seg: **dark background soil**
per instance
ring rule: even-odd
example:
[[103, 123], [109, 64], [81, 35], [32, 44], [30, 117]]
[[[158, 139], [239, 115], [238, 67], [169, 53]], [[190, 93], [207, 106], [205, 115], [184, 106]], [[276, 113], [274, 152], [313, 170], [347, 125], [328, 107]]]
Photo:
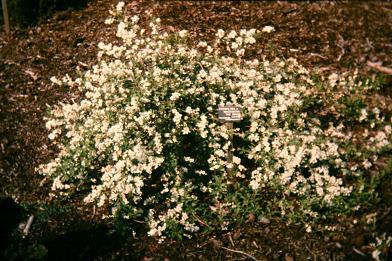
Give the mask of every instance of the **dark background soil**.
[[[0, 40], [0, 196], [15, 198], [32, 212], [38, 213], [42, 210], [37, 206], [37, 202], [46, 202], [48, 184], [41, 184], [42, 178], [36, 175], [33, 169], [54, 155], [55, 151], [47, 137], [44, 121], [47, 106], [79, 97], [77, 93], [71, 93], [67, 88], [50, 85], [51, 76], [74, 75], [77, 67], [86, 70], [96, 63], [97, 44], [101, 41], [106, 42], [114, 39], [114, 28], [103, 25], [110, 8], [117, 0], [92, 0], [81, 10], [69, 9], [55, 12], [47, 19], [33, 26], [21, 27], [12, 26], [12, 36], [8, 37], [1, 31]], [[381, 76], [385, 78], [383, 88], [386, 96], [392, 97], [391, 76], [383, 75], [367, 65], [367, 61], [378, 62], [386, 67], [392, 67], [392, 4], [388, 1], [321, 2], [195, 1], [158, 1], [138, 0], [127, 3], [130, 14], [139, 14], [144, 24], [154, 17], [160, 17], [166, 30], [188, 29], [195, 37], [197, 33], [210, 40], [218, 28], [227, 29], [255, 28], [260, 30], [268, 24], [276, 29], [272, 34], [264, 35], [253, 49], [252, 55], [256, 57], [295, 57], [307, 68], [319, 69], [322, 74], [358, 70], [361, 74], [371, 77]], [[236, 230], [236, 234], [217, 235], [216, 240], [206, 235], [190, 241], [170, 242], [157, 246], [153, 239], [145, 238], [129, 239], [119, 232], [112, 232], [111, 227], [100, 225], [91, 211], [71, 202], [68, 214], [59, 213], [60, 206], [53, 205], [56, 214], [33, 223], [31, 234], [22, 244], [42, 244], [49, 250], [47, 258], [59, 260], [64, 255], [66, 260], [108, 259], [129, 260], [203, 260], [234, 260], [245, 258], [244, 254], [231, 252], [220, 246], [249, 253], [261, 260], [317, 260], [367, 260], [370, 254], [365, 246], [370, 242], [368, 232], [356, 227], [332, 237], [315, 233], [308, 234], [300, 227], [286, 225], [271, 219], [269, 224], [249, 224]], [[386, 198], [391, 196], [391, 186], [385, 186], [380, 193]], [[392, 201], [388, 200], [383, 202], [379, 207], [388, 210]], [[380, 230], [391, 224], [390, 220], [380, 225]], [[236, 235], [233, 244], [229, 239]], [[357, 254], [356, 249], [367, 256]], [[79, 239], [78, 243], [73, 242], [75, 238]]]

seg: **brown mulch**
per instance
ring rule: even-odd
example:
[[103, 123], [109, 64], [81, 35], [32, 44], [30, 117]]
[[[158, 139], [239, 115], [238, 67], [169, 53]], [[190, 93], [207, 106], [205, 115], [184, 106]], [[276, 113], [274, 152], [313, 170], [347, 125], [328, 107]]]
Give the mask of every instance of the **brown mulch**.
[[[37, 26], [19, 29], [14, 28], [10, 40], [1, 32], [0, 40], [0, 196], [12, 196], [27, 204], [46, 200], [47, 187], [39, 185], [42, 178], [35, 175], [34, 168], [48, 160], [55, 152], [48, 139], [43, 118], [49, 105], [71, 100], [76, 95], [66, 88], [50, 85], [50, 77], [68, 74], [74, 76], [78, 67], [82, 70], [86, 70], [96, 63], [97, 44], [114, 38], [113, 27], [107, 27], [103, 23], [114, 0], [91, 0], [84, 10], [68, 10], [55, 13], [51, 18]], [[262, 36], [253, 51], [254, 56], [271, 58], [277, 56], [297, 58], [305, 67], [318, 69], [325, 74], [358, 69], [360, 73], [371, 77], [382, 75], [378, 71], [367, 66], [367, 61], [380, 62], [383, 66], [392, 68], [392, 6], [390, 2], [377, 1], [361, 2], [343, 2], [323, 1], [311, 3], [300, 2], [236, 1], [159, 1], [137, 0], [127, 4], [130, 14], [139, 14], [143, 23], [154, 17], [160, 17], [167, 30], [187, 29], [193, 34], [210, 39], [220, 27], [226, 30], [246, 28], [262, 29], [266, 25], [274, 26], [276, 32]], [[312, 233], [307, 234], [302, 227], [282, 225], [278, 220], [271, 220], [271, 224], [251, 224], [239, 229], [240, 235], [232, 242], [233, 234], [221, 235], [217, 240], [201, 236], [195, 240], [158, 246], [150, 239], [129, 240], [129, 244], [107, 253], [102, 259], [126, 259], [133, 256], [136, 260], [146, 257], [194, 260], [235, 260], [247, 257], [244, 253], [251, 253], [260, 260], [303, 260], [307, 259], [336, 260], [347, 258], [367, 260], [355, 251], [353, 247], [366, 254], [367, 235], [358, 230], [343, 231], [340, 236], [331, 238]], [[391, 77], [384, 74], [386, 93], [391, 94]], [[36, 231], [37, 236], [47, 231]], [[78, 221], [68, 221], [70, 226]]]

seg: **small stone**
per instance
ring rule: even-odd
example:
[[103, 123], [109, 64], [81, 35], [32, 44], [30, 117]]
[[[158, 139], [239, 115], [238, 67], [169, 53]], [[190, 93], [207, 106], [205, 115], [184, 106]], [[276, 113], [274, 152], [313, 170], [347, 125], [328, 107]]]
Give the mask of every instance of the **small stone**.
[[265, 224], [269, 224], [270, 222], [270, 220], [268, 218], [264, 217], [260, 217], [259, 220], [260, 223]]
[[253, 223], [255, 220], [255, 215], [253, 213], [249, 213], [248, 218], [246, 222], [249, 223], [247, 222]]
[[334, 242], [338, 241], [341, 241], [342, 237], [338, 235], [336, 235], [332, 237], [332, 241], [336, 241]]
[[267, 234], [271, 231], [270, 230], [267, 226], [264, 231], [265, 231], [265, 234]]
[[353, 241], [355, 242], [353, 242], [355, 246], [359, 248], [365, 244], [364, 241], [365, 243], [364, 235], [361, 235], [357, 236]]
[[294, 258], [289, 255], [285, 254], [285, 261], [294, 261]]
[[233, 239], [236, 240], [240, 238], [241, 234], [241, 231], [242, 230], [238, 229], [234, 232], [233, 237]]
[[221, 241], [214, 238], [212, 238], [209, 240], [213, 247], [215, 248], [219, 248], [223, 245]]

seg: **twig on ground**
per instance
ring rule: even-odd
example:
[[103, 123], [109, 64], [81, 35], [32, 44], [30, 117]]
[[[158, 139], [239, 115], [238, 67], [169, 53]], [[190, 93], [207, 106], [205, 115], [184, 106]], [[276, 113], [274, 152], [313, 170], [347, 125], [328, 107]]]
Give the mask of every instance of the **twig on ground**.
[[84, 67], [88, 67], [89, 66], [85, 63], [78, 61], [78, 64]]
[[221, 247], [221, 248], [231, 252], [238, 253], [246, 256], [254, 260], [257, 260], [255, 257], [245, 252], [241, 251], [228, 248], [224, 247]]
[[392, 211], [392, 207], [388, 208], [386, 212], [379, 218], [377, 220], [379, 221], [383, 219], [388, 216], [389, 216], [390, 212]]
[[338, 57], [337, 60], [337, 62], [339, 62], [344, 54], [345, 54], [345, 49], [341, 46], [339, 44], [339, 48], [340, 47], [342, 51]]
[[230, 234], [228, 236], [231, 244], [234, 248], [234, 245], [235, 247], [234, 242]]
[[345, 46], [345, 41], [341, 35], [339, 34], [338, 33], [339, 40], [337, 45], [338, 45], [339, 48], [340, 46], [341, 52], [337, 59], [337, 62], [339, 62], [345, 53], [344, 44]]
[[392, 75], [392, 69], [387, 67], [382, 66], [381, 63], [375, 63], [368, 61], [367, 64], [368, 66], [373, 68], [379, 71], [387, 74]]
[[327, 57], [317, 53], [310, 53], [310, 56], [314, 56], [319, 57], [323, 59], [329, 59]]
[[353, 248], [354, 252], [355, 252], [360, 255], [365, 257], [366, 255], [361, 251], [354, 247]]
[[326, 66], [324, 67], [320, 67], [316, 69], [321, 73], [327, 71], [331, 71], [334, 69], [331, 67]]
[[374, 47], [371, 42], [370, 42], [368, 38], [366, 38], [366, 42], [368, 47], [372, 49], [374, 49]]
[[210, 226], [200, 219], [198, 216], [194, 215], [192, 216], [195, 217], [198, 222], [203, 225], [210, 228]]
[[24, 238], [26, 236], [27, 236], [32, 223], [34, 218], [34, 215], [31, 215], [28, 219], [28, 220], [23, 231]]
[[30, 76], [34, 81], [37, 80], [37, 76], [34, 72], [29, 69], [24, 71], [24, 72]]

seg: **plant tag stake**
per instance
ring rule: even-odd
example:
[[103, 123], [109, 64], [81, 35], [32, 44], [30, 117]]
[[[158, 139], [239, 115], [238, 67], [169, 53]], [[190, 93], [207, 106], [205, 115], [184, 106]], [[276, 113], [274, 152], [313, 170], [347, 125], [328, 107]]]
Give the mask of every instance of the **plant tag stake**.
[[[242, 119], [241, 110], [239, 106], [237, 106], [230, 104], [226, 104], [226, 105], [218, 107], [218, 118], [219, 122], [224, 123], [230, 133], [233, 128], [233, 123], [236, 122], [240, 122]], [[233, 155], [232, 151], [233, 139], [232, 134], [230, 134], [230, 141], [231, 145], [229, 149], [227, 157], [227, 162], [232, 164], [233, 160]], [[228, 170], [231, 172], [231, 169]]]
[[3, 16], [4, 23], [4, 27], [6, 32], [6, 34], [9, 38], [10, 34], [10, 30], [9, 17], [8, 12], [7, 1], [5, 0], [1, 0], [2, 4]]

